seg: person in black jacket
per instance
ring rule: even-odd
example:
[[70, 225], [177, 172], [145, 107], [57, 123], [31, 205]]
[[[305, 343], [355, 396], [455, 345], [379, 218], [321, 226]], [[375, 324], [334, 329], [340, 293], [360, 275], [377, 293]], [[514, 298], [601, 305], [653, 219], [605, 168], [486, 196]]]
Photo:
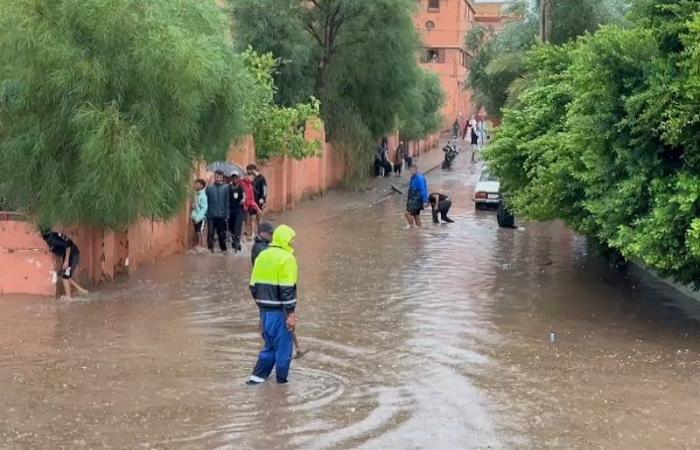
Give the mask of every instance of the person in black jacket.
[[61, 258], [61, 268], [58, 273], [62, 280], [65, 296], [70, 299], [71, 297], [71, 288], [75, 288], [79, 293], [84, 294], [89, 292], [80, 286], [73, 278], [80, 259], [80, 252], [77, 245], [69, 238], [65, 235], [47, 229], [42, 231], [42, 236], [49, 248], [50, 252]]
[[206, 190], [208, 205], [207, 215], [208, 225], [207, 241], [209, 250], [214, 253], [214, 233], [217, 233], [220, 248], [223, 252], [227, 252], [226, 239], [227, 222], [230, 212], [230, 189], [228, 185], [224, 183], [224, 174], [220, 171], [215, 171], [215, 183], [209, 185]]
[[433, 223], [439, 223], [438, 216], [439, 215], [443, 222], [450, 223], [455, 222], [447, 216], [452, 204], [451, 199], [447, 195], [440, 193], [431, 193], [429, 197], [429, 202], [431, 206], [432, 210]]
[[243, 221], [245, 216], [245, 211], [244, 206], [246, 198], [245, 192], [243, 187], [241, 184], [241, 179], [239, 173], [234, 173], [231, 178], [230, 191], [230, 207], [228, 224], [232, 239], [232, 248], [234, 252], [238, 252], [242, 250], [241, 243], [241, 237]]
[[268, 248], [271, 241], [274, 231], [274, 227], [271, 223], [267, 222], [263, 222], [258, 228], [258, 234], [255, 238], [255, 242], [252, 248], [251, 253], [251, 261], [253, 266], [258, 255], [263, 251]]
[[256, 231], [260, 226], [260, 220], [266, 204], [268, 189], [267, 183], [265, 178], [259, 171], [255, 164], [249, 164], [246, 168], [247, 173], [253, 177], [253, 187], [255, 200], [260, 210], [260, 211], [250, 212], [248, 213], [255, 216]]

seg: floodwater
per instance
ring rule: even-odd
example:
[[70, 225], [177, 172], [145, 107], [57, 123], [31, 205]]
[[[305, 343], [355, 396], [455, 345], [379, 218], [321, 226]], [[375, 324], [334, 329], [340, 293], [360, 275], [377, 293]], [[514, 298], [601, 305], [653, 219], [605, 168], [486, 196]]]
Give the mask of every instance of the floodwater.
[[685, 449], [700, 448], [700, 333], [698, 304], [681, 299], [638, 275], [625, 276], [588, 253], [586, 243], [559, 224], [525, 224], [522, 230], [498, 230], [493, 212], [475, 211], [470, 199], [478, 172], [462, 155], [454, 172], [429, 176], [431, 189], [452, 193], [454, 225], [427, 226], [423, 231], [402, 229], [403, 199], [396, 196], [373, 205], [361, 194], [333, 194], [275, 219], [296, 227], [300, 273], [299, 338], [309, 354], [294, 362], [289, 385], [244, 386], [262, 342], [257, 331], [257, 312], [247, 289], [249, 258], [229, 255], [178, 255], [102, 289], [86, 301], [2, 297], [0, 303], [0, 448], [19, 448], [446, 449]]

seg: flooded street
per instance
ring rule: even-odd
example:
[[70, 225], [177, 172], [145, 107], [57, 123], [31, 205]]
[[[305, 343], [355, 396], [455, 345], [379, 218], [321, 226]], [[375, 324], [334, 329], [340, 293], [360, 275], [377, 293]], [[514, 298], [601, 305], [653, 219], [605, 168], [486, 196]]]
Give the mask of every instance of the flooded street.
[[298, 336], [309, 354], [293, 362], [289, 385], [244, 386], [261, 346], [256, 308], [247, 289], [250, 257], [227, 255], [182, 255], [169, 258], [100, 290], [87, 301], [62, 302], [24, 297], [0, 297], [0, 448], [12, 448], [435, 449], [690, 449], [700, 447], [700, 342], [700, 304], [672, 302], [669, 291], [635, 273], [626, 278], [589, 253], [585, 241], [559, 224], [524, 224], [524, 230], [499, 230], [493, 211], [475, 211], [471, 199], [478, 171], [461, 155], [455, 171], [445, 175], [438, 170], [428, 177], [430, 190], [452, 193], [455, 224], [433, 226], [424, 213], [425, 230], [405, 230], [402, 218], [406, 199], [395, 195], [370, 207], [366, 195], [333, 193], [276, 219], [296, 228], [300, 278]]

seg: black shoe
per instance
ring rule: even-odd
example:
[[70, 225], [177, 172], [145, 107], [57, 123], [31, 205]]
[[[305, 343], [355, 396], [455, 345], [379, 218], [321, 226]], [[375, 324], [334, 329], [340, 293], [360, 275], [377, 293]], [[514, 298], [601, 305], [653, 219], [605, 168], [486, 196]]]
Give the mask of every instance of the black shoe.
[[451, 219], [447, 217], [446, 217], [442, 220], [446, 223], [453, 223], [455, 222]]

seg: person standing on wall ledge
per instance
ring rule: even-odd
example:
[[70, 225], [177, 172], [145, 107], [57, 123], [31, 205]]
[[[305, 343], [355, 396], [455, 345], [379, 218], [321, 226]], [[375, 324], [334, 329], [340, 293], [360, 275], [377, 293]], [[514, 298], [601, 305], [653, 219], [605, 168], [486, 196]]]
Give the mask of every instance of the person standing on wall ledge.
[[297, 263], [294, 253], [295, 230], [286, 225], [279, 225], [274, 232], [270, 246], [259, 254], [255, 261], [250, 282], [251, 293], [260, 311], [260, 324], [265, 343], [253, 372], [247, 382], [248, 385], [257, 385], [264, 382], [271, 374], [273, 367], [276, 367], [276, 382], [282, 384], [287, 383], [292, 358], [293, 344], [293, 333], [297, 324], [296, 306], [297, 302]]
[[49, 229], [41, 229], [42, 237], [47, 244], [51, 253], [61, 258], [61, 268], [58, 274], [61, 277], [65, 295], [68, 299], [72, 298], [72, 287], [82, 294], [87, 294], [88, 291], [75, 282], [73, 278], [80, 259], [80, 253], [77, 245], [69, 238], [65, 234], [54, 232]]

